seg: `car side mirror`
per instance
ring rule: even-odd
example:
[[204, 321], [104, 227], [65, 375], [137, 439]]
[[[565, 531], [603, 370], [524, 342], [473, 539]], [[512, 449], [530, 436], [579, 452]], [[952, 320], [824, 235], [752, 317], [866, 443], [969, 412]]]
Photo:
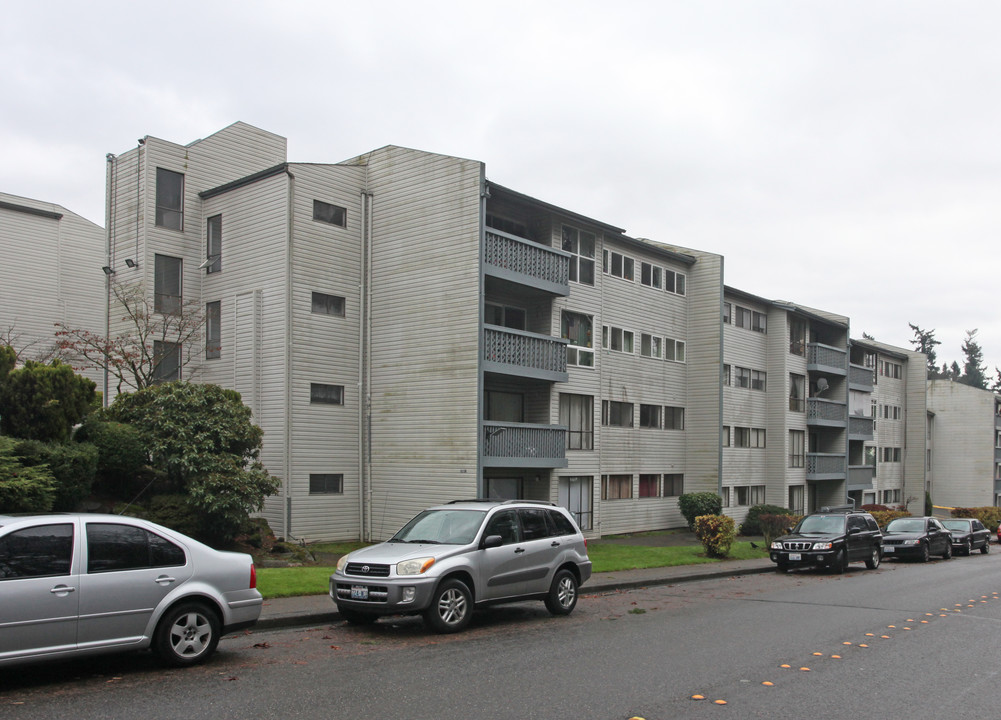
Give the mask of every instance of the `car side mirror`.
[[857, 527], [853, 527], [847, 530], [849, 535], [861, 533], [861, 528]]
[[502, 536], [498, 535], [491, 535], [485, 537], [481, 543], [481, 548], [485, 549], [497, 547], [503, 545], [503, 540]]

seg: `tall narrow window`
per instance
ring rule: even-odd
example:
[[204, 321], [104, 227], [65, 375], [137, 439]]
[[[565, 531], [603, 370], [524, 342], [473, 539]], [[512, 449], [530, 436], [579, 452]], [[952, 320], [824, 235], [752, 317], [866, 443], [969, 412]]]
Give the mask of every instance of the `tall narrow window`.
[[206, 270], [209, 274], [221, 271], [222, 237], [222, 215], [216, 215], [207, 219], [206, 263], [207, 261]]
[[157, 167], [156, 174], [156, 200], [155, 225], [174, 230], [183, 230], [183, 198], [184, 178], [183, 174]]
[[678, 430], [685, 430], [684, 407], [665, 406], [664, 411], [664, 425], [665, 429]]
[[806, 352], [806, 341], [807, 327], [805, 321], [794, 318], [790, 320], [789, 328], [790, 338], [790, 344], [789, 349], [791, 354], [805, 356]]
[[595, 235], [569, 226], [562, 226], [562, 249], [574, 256], [570, 258], [569, 281], [590, 285], [594, 285], [595, 245]]
[[347, 211], [345, 208], [318, 200], [313, 200], [313, 219], [322, 222], [342, 227], [346, 227], [346, 215]]
[[566, 436], [566, 449], [573, 450], [593, 450], [593, 396], [584, 395], [560, 393], [560, 424], [568, 428]]
[[591, 316], [564, 310], [561, 317], [561, 337], [570, 341], [567, 350], [567, 364], [573, 366], [594, 367], [594, 357], [592, 333], [593, 324]]
[[176, 314], [180, 312], [182, 303], [182, 258], [156, 254], [154, 260], [154, 308], [155, 312], [166, 314]]
[[153, 346], [153, 359], [154, 363], [153, 376], [154, 383], [159, 383], [180, 380], [181, 376], [181, 345], [178, 343], [154, 341]]
[[801, 468], [805, 466], [805, 432], [797, 430], [789, 430], [789, 468]]
[[221, 301], [215, 301], [206, 304], [206, 346], [205, 350], [207, 359], [213, 359], [221, 357]]
[[789, 410], [793, 412], [805, 412], [805, 376], [797, 374], [790, 373], [789, 398]]

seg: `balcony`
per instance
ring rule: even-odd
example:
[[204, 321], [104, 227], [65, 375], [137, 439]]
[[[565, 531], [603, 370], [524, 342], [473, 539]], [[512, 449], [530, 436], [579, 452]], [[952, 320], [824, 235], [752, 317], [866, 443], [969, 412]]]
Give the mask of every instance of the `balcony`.
[[873, 489], [873, 482], [875, 475], [875, 467], [870, 465], [865, 465], [861, 466], [849, 466], [848, 471], [848, 490], [869, 490]]
[[807, 453], [806, 460], [806, 479], [815, 481], [820, 480], [846, 480], [847, 457], [843, 454], [819, 453]]
[[807, 402], [807, 425], [817, 426], [836, 427], [842, 428], [846, 426], [848, 418], [846, 403], [827, 400], [819, 398], [809, 398]]
[[484, 272], [488, 275], [535, 288], [560, 296], [568, 296], [570, 291], [569, 282], [570, 255], [564, 251], [548, 247], [492, 229], [487, 229], [485, 235], [484, 258]]
[[491, 325], [483, 325], [483, 371], [524, 377], [528, 377], [556, 382], [564, 382], [568, 381], [567, 364], [567, 350], [568, 340]]
[[874, 439], [874, 419], [869, 416], [850, 415], [848, 419], [848, 440], [870, 441]]
[[873, 392], [875, 386], [873, 370], [867, 367], [855, 365], [850, 365], [848, 372], [849, 389], [864, 392]]
[[484, 421], [482, 425], [482, 463], [484, 467], [564, 468], [568, 466], [565, 452], [567, 427], [560, 426], [518, 423], [503, 423]]
[[816, 343], [809, 343], [807, 347], [807, 367], [808, 371], [844, 376], [847, 375], [848, 361], [848, 355], [846, 351], [835, 347]]

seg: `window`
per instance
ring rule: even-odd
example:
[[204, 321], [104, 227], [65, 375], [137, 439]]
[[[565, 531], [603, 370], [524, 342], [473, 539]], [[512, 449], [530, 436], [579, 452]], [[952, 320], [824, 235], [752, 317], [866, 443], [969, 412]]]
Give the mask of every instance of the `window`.
[[206, 272], [210, 274], [221, 271], [222, 237], [222, 215], [216, 215], [207, 219], [206, 262]]
[[684, 475], [679, 473], [674, 474], [664, 474], [663, 479], [662, 495], [665, 497], [679, 496], [684, 494]]
[[882, 417], [885, 419], [899, 420], [901, 416], [901, 410], [900, 406], [890, 405], [883, 405], [883, 410]]
[[558, 493], [559, 503], [571, 513], [581, 530], [589, 530], [592, 526], [592, 476], [570, 476], [560, 478]]
[[523, 508], [518, 510], [518, 514], [521, 520], [523, 532], [523, 541], [528, 541], [546, 538], [550, 536], [549, 526], [547, 521], [548, 517], [547, 511], [542, 508], [534, 509], [527, 509]]
[[735, 306], [734, 320], [733, 324], [738, 327], [749, 329], [751, 326], [751, 320], [752, 310], [739, 306]]
[[603, 254], [603, 271], [607, 274], [627, 280], [632, 281], [634, 278], [634, 260], [627, 256], [606, 249]]
[[766, 430], [761, 428], [734, 427], [734, 446], [744, 448], [762, 448], [766, 447]]
[[666, 360], [684, 363], [686, 354], [685, 342], [669, 338], [665, 338], [665, 343], [664, 347]]
[[887, 463], [892, 462], [899, 463], [901, 460], [901, 447], [884, 447], [880, 449], [880, 458], [882, 462]]
[[750, 388], [751, 376], [751, 372], [749, 368], [735, 367], [735, 387]]
[[527, 314], [525, 310], [521, 308], [501, 305], [493, 303], [486, 303], [485, 308], [484, 323], [519, 330], [526, 331]]
[[633, 427], [633, 404], [629, 403], [606, 400], [602, 402], [602, 425], [607, 426], [613, 426], [630, 428]]
[[632, 475], [620, 475], [602, 475], [601, 500], [627, 499], [632, 498]]
[[723, 386], [731, 386], [731, 366], [728, 364], [724, 364], [722, 368], [723, 382]]
[[790, 486], [788, 490], [788, 507], [794, 514], [804, 514], [805, 500], [805, 487], [800, 484], [795, 486]]
[[650, 497], [658, 497], [660, 486], [660, 476], [656, 474], [640, 474], [639, 479], [639, 498]]
[[343, 474], [336, 474], [325, 473], [321, 474], [309, 474], [309, 495], [330, 494], [343, 494]]
[[751, 370], [751, 390], [766, 391], [767, 387], [767, 373], [763, 371]]
[[727, 324], [731, 324], [732, 312], [732, 307], [731, 303], [723, 302], [723, 323]]
[[563, 311], [561, 319], [561, 337], [570, 341], [567, 350], [567, 363], [571, 366], [594, 367], [594, 355], [592, 347], [592, 320], [591, 316], [581, 314], [569, 311]]
[[800, 356], [805, 356], [806, 352], [806, 337], [807, 327], [805, 321], [798, 319], [791, 319], [789, 327], [790, 343], [789, 349], [790, 353]]
[[322, 222], [342, 227], [346, 227], [346, 209], [342, 207], [314, 199], [313, 204], [313, 219]]
[[512, 423], [519, 423], [524, 422], [524, 395], [520, 393], [488, 390], [484, 392], [485, 402], [484, 416], [486, 420], [493, 422]]
[[766, 333], [767, 330], [766, 325], [766, 314], [755, 312], [752, 315], [752, 323], [751, 330], [762, 333]]
[[721, 503], [722, 507], [726, 508], [730, 507], [730, 488], [725, 487], [720, 490]]
[[880, 375], [893, 379], [900, 379], [902, 375], [902, 366], [899, 364], [886, 361], [880, 361]]
[[154, 364], [153, 375], [153, 383], [160, 383], [181, 380], [181, 344], [161, 341], [153, 341], [153, 360]]
[[684, 430], [684, 415], [685, 411], [683, 407], [668, 406], [664, 408], [664, 428], [674, 430]]
[[793, 412], [805, 412], [805, 376], [797, 374], [790, 373], [789, 402], [789, 410]]
[[653, 265], [645, 262], [641, 262], [641, 284], [658, 289], [662, 287], [662, 269], [658, 266]]
[[569, 281], [590, 285], [594, 284], [595, 234], [564, 225], [562, 229], [562, 249], [574, 256], [570, 258]]
[[593, 397], [586, 395], [560, 393], [560, 424], [568, 428], [566, 435], [566, 450], [593, 450]]
[[311, 312], [317, 314], [322, 314], [345, 317], [345, 298], [343, 297], [314, 291], [311, 295]]
[[205, 316], [206, 318], [206, 340], [205, 353], [206, 359], [215, 359], [221, 357], [221, 301], [215, 301], [206, 304]]
[[155, 222], [156, 226], [179, 231], [183, 230], [183, 203], [184, 175], [179, 173], [161, 168], [156, 169], [156, 199]]
[[686, 277], [684, 274], [665, 269], [665, 291], [680, 295], [686, 295]]
[[70, 574], [73, 551], [73, 525], [66, 523], [31, 527], [9, 533], [0, 539], [0, 580], [21, 578], [63, 576]]
[[733, 488], [736, 495], [736, 505], [743, 506], [764, 504], [765, 500], [765, 485], [755, 485], [753, 486], [737, 486]]
[[661, 407], [657, 405], [640, 404], [640, 417], [639, 426], [645, 428], [661, 428]]
[[641, 355], [645, 357], [662, 358], [662, 340], [660, 337], [642, 333], [641, 336]]
[[344, 405], [344, 386], [315, 383], [310, 383], [310, 403]]
[[805, 467], [805, 432], [797, 430], [789, 430], [789, 451], [788, 467], [793, 468], [800, 468]]
[[629, 353], [633, 353], [633, 332], [610, 326], [603, 326], [603, 348], [615, 351]]
[[730, 426], [725, 426], [725, 424], [722, 428], [721, 438], [722, 440], [722, 447], [731, 447], [731, 437]]
[[154, 311], [163, 314], [180, 314], [182, 303], [182, 259], [177, 257], [155, 254], [154, 259]]
[[186, 557], [183, 549], [172, 542], [144, 529], [130, 525], [111, 523], [88, 523], [87, 527], [88, 573], [108, 572], [158, 567], [185, 566]]
[[766, 315], [762, 313], [738, 306], [736, 306], [736, 312], [734, 322], [736, 326], [762, 333], [766, 333]]

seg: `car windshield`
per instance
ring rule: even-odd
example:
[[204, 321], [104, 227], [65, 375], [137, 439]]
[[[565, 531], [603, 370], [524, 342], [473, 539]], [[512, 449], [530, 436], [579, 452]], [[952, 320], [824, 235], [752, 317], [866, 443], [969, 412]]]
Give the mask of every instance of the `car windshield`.
[[485, 511], [464, 509], [443, 509], [439, 510], [426, 510], [414, 518], [388, 541], [392, 542], [438, 544], [453, 544], [464, 545], [473, 542], [486, 514]]
[[811, 515], [804, 518], [800, 523], [799, 527], [794, 531], [804, 534], [830, 534], [843, 533], [845, 525], [845, 515]]
[[943, 520], [942, 523], [947, 529], [962, 532], [970, 532], [970, 525], [968, 521], [956, 520]]
[[925, 527], [923, 518], [899, 518], [890, 522], [886, 527], [887, 532], [924, 532]]

